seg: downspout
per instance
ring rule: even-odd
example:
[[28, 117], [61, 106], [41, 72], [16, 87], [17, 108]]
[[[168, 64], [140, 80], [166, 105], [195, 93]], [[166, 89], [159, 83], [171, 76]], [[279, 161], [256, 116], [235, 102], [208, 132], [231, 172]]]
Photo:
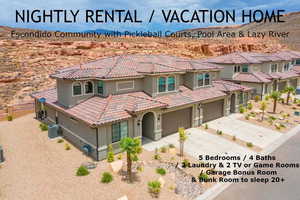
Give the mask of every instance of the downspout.
[[99, 140], [98, 140], [99, 138], [99, 134], [98, 127], [96, 127], [96, 160], [99, 161], [99, 151], [98, 153], [99, 145]]

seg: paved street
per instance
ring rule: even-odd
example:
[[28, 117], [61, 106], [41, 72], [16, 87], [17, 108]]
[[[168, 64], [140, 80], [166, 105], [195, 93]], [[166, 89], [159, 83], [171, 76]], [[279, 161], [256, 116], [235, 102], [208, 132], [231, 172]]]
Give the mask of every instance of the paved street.
[[[277, 170], [279, 175], [285, 178], [285, 183], [279, 183], [265, 184], [261, 183], [233, 184], [217, 197], [215, 200], [230, 200], [234, 199], [239, 200], [281, 200], [285, 199], [292, 200], [300, 200], [300, 192], [299, 188], [300, 182], [300, 168], [292, 168], [287, 169], [285, 168], [281, 168]], [[278, 162], [291, 163], [300, 162], [300, 131], [298, 134], [294, 136], [272, 153], [271, 155], [275, 155]]]

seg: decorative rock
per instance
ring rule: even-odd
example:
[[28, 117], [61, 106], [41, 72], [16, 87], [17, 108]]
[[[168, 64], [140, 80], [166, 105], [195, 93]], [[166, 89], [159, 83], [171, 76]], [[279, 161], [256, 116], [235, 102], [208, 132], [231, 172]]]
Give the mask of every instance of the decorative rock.
[[128, 200], [127, 196], [125, 195], [121, 197], [116, 200]]
[[158, 182], [160, 182], [162, 188], [163, 188], [165, 184], [165, 181], [161, 176], [158, 180]]
[[122, 160], [119, 160], [115, 161], [111, 163], [110, 162], [110, 166], [112, 170], [114, 173], [118, 173], [122, 168], [123, 164], [123, 161]]

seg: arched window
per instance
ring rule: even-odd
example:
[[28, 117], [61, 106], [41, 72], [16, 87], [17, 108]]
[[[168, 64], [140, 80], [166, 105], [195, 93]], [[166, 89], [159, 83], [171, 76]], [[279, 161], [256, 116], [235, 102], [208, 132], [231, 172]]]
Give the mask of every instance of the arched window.
[[82, 93], [82, 87], [80, 82], [76, 82], [74, 83], [73, 84], [73, 94], [74, 96], [79, 95], [83, 94]]
[[89, 81], [85, 83], [85, 94], [89, 94], [93, 93], [93, 83], [90, 81]]

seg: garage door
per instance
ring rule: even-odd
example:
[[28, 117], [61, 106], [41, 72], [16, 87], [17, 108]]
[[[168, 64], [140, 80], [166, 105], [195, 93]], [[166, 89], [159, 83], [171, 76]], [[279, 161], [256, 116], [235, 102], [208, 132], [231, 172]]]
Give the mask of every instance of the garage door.
[[290, 80], [290, 85], [295, 88], [297, 88], [297, 79], [294, 79]]
[[211, 102], [212, 103], [203, 104], [203, 122], [205, 122], [219, 118], [223, 116], [223, 111], [224, 101], [222, 98], [222, 100]]
[[286, 81], [282, 82], [279, 82], [278, 85], [278, 90], [281, 91], [285, 89], [286, 85]]
[[163, 137], [171, 134], [174, 133], [178, 132], [178, 128], [180, 127], [189, 128], [191, 127], [192, 109], [191, 107], [189, 108], [180, 110], [167, 113], [164, 113], [162, 116], [162, 135]]

